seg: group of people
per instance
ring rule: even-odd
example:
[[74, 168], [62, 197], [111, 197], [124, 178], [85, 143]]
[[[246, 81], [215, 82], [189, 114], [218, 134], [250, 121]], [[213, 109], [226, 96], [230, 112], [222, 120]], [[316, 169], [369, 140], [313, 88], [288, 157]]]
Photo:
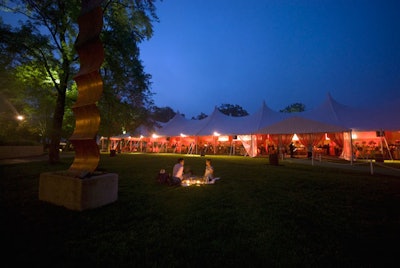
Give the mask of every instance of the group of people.
[[[174, 185], [180, 184], [188, 175], [190, 177], [192, 174], [189, 172], [185, 173], [184, 166], [184, 162], [185, 162], [183, 158], [179, 158], [173, 168], [172, 176], [171, 180]], [[205, 171], [203, 177], [205, 181], [205, 183], [214, 183], [218, 178], [214, 178], [214, 169], [211, 162], [211, 159], [206, 159], [205, 167]]]

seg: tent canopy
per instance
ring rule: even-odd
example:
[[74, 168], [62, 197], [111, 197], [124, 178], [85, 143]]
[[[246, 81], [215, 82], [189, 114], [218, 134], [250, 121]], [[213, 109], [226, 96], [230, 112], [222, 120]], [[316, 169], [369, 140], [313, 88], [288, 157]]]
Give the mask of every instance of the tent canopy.
[[259, 133], [270, 134], [292, 134], [297, 133], [295, 134], [312, 133], [329, 133], [342, 132], [351, 131], [347, 127], [329, 124], [317, 121], [295, 116], [297, 117], [291, 117], [283, 120], [279, 122], [263, 128], [259, 130]]
[[360, 108], [350, 107], [342, 104], [333, 99], [329, 92], [326, 99], [318, 106], [314, 109], [299, 113], [283, 113], [272, 110], [263, 102], [261, 107], [254, 114], [242, 117], [232, 117], [221, 113], [216, 106], [212, 113], [207, 117], [201, 120], [190, 120], [178, 113], [169, 122], [162, 124], [160, 128], [156, 129], [157, 134], [161, 136], [179, 136], [183, 134], [187, 136], [209, 136], [217, 132], [222, 135], [274, 134], [305, 133], [327, 133], [349, 131], [350, 129], [362, 131], [371, 131], [382, 130], [395, 131], [400, 130], [400, 100], [393, 100], [381, 106], [374, 104], [369, 107]]

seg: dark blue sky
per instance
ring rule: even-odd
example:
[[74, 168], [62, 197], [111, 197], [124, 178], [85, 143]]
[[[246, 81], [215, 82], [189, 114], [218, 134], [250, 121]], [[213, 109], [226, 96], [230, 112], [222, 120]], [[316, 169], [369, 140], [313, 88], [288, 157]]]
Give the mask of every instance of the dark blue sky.
[[168, 106], [190, 118], [202, 112], [210, 114], [215, 107], [223, 103], [238, 104], [251, 114], [260, 108], [263, 100], [274, 110], [280, 110], [293, 103], [302, 102], [308, 111], [324, 101], [328, 92], [338, 101], [348, 106], [365, 106], [391, 98], [400, 98], [400, 1], [377, 0], [217, 0], [165, 0], [157, 4], [157, 13], [161, 21], [154, 25], [154, 37], [141, 45], [143, 61], [147, 72], [153, 75], [152, 91], [156, 93], [154, 97], [156, 105], [160, 107]]
[[[366, 106], [389, 99], [400, 98], [400, 0], [197, 0], [165, 0], [157, 3], [157, 13], [161, 21], [154, 24], [154, 36], [149, 40], [141, 44], [141, 55], [146, 71], [152, 75], [155, 105], [162, 107], [168, 106], [190, 118], [202, 112], [209, 115], [215, 107], [224, 103], [240, 105], [251, 114], [260, 108], [263, 100], [271, 109], [280, 110], [293, 103], [298, 102], [305, 104], [308, 111], [326, 99], [328, 91], [337, 101], [350, 106]], [[13, 17], [1, 12], [4, 22], [9, 23]]]

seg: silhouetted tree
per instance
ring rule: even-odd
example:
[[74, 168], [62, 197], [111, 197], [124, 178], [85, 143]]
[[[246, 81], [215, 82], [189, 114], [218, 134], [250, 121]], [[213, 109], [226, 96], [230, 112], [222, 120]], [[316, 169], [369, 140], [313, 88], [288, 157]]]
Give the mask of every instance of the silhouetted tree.
[[192, 117], [192, 120], [201, 120], [208, 117], [209, 116], [203, 113], [202, 111], [200, 114], [195, 117]]
[[151, 117], [154, 121], [163, 122], [167, 122], [171, 119], [176, 115], [176, 112], [173, 111], [173, 109], [167, 106], [168, 107], [160, 107], [154, 106], [152, 109]]
[[219, 111], [224, 114], [234, 117], [238, 117], [247, 116], [248, 114], [248, 112], [238, 105], [226, 104], [221, 104], [218, 108]]
[[305, 111], [305, 105], [301, 103], [294, 103], [281, 110], [280, 111], [280, 112], [285, 113], [301, 112]]

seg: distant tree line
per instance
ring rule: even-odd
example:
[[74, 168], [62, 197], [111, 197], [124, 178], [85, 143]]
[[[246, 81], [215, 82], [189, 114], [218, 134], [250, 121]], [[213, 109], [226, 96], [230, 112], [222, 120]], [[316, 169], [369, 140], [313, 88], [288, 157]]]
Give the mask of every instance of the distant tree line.
[[[222, 113], [229, 116], [236, 117], [240, 117], [250, 115], [244, 108], [239, 105], [235, 104], [236, 105], [230, 104], [222, 104], [216, 108]], [[171, 107], [167, 107], [161, 108], [155, 107], [153, 114], [153, 120], [161, 122], [167, 122], [175, 116], [177, 112], [175, 112]], [[305, 105], [301, 103], [294, 103], [290, 105], [279, 111], [283, 113], [288, 113], [301, 112], [305, 111]], [[191, 118], [193, 120], [201, 120], [208, 117], [208, 115], [202, 112], [200, 114]]]

